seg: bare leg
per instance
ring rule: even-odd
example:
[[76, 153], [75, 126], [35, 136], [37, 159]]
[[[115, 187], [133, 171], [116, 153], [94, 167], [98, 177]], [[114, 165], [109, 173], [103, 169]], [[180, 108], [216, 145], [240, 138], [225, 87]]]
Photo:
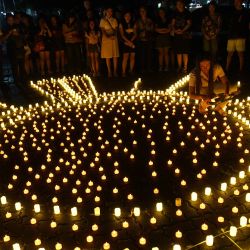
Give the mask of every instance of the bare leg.
[[42, 51], [40, 52], [39, 53], [39, 57], [40, 61], [39, 59], [40, 68], [40, 72], [43, 77], [45, 74], [45, 53], [46, 52]]
[[170, 51], [171, 66], [174, 70], [175, 66], [175, 59], [176, 61], [175, 56], [175, 52], [173, 48], [171, 48]]
[[182, 67], [182, 54], [177, 54], [177, 58], [178, 68], [178, 72], [180, 72]]
[[60, 52], [60, 56], [61, 68], [62, 74], [64, 72], [65, 68], [65, 54], [64, 50], [61, 50]]
[[118, 63], [118, 59], [119, 58], [115, 57], [113, 59], [114, 72], [114, 76], [118, 76], [117, 71]]
[[94, 55], [95, 65], [95, 71], [98, 76], [99, 74], [99, 55], [96, 51]]
[[129, 53], [125, 53], [123, 54], [122, 69], [122, 75], [125, 76], [126, 74], [127, 64], [129, 56]]
[[108, 77], [112, 77], [111, 65], [111, 61], [110, 58], [106, 58], [106, 63], [108, 71]]
[[51, 70], [50, 53], [49, 51], [45, 51], [45, 59], [48, 72], [50, 75], [52, 73]]
[[163, 68], [163, 55], [164, 51], [163, 53], [164, 49], [165, 48], [158, 48], [158, 56], [159, 66], [159, 70], [160, 72]]
[[55, 51], [55, 53], [56, 59], [55, 57], [56, 61], [56, 72], [59, 73], [60, 71], [60, 51]]
[[226, 66], [226, 70], [228, 71], [231, 64], [233, 53], [234, 52], [228, 52]]
[[25, 71], [27, 76], [29, 76], [31, 72], [30, 65], [30, 60], [29, 55], [25, 55]]
[[135, 53], [130, 53], [130, 73], [133, 73], [134, 72], [135, 60]]
[[239, 61], [240, 67], [240, 72], [242, 72], [244, 65], [244, 52], [238, 52]]
[[165, 66], [165, 70], [167, 70], [169, 66], [169, 49], [168, 48], [164, 48], [164, 58]]
[[94, 54], [92, 51], [89, 56], [90, 56], [90, 60], [91, 70], [94, 77], [96, 75], [95, 68], [95, 61]]
[[183, 58], [184, 68], [184, 73], [187, 73], [188, 59], [188, 54], [183, 54]]

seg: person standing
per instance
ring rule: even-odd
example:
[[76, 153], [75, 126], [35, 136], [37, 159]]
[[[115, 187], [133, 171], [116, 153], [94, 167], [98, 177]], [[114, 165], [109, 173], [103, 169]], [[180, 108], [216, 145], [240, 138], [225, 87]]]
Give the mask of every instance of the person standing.
[[65, 45], [64, 38], [61, 25], [58, 17], [56, 16], [52, 16], [50, 20], [51, 26], [52, 39], [51, 37], [52, 42], [53, 52], [55, 57], [56, 71], [57, 74], [64, 73], [65, 67]]
[[202, 24], [203, 44], [203, 50], [206, 52], [210, 53], [211, 56], [214, 61], [216, 58], [218, 47], [218, 36], [220, 31], [221, 25], [221, 18], [218, 14], [216, 10], [217, 6], [215, 1], [211, 1], [208, 6], [208, 12], [206, 16], [202, 19]]
[[51, 49], [51, 40], [52, 34], [44, 17], [40, 17], [38, 21], [38, 31], [35, 38], [35, 44], [34, 49], [36, 53], [38, 53], [40, 73], [44, 78], [46, 70], [47, 68], [47, 72], [50, 76], [52, 74], [51, 67], [50, 55]]
[[127, 68], [128, 60], [130, 60], [129, 67], [129, 73], [133, 75], [135, 63], [135, 46], [136, 32], [136, 28], [134, 20], [132, 19], [132, 15], [130, 11], [126, 11], [123, 15], [123, 18], [119, 26], [120, 33], [122, 40], [122, 50], [123, 54], [122, 67], [122, 76], [125, 77]]
[[78, 24], [76, 16], [74, 14], [70, 14], [67, 18], [65, 23], [63, 25], [63, 33], [65, 41], [65, 51], [66, 53], [68, 70], [70, 74], [78, 73], [79, 75], [80, 71], [81, 73], [82, 67], [81, 45], [83, 40], [82, 37], [80, 30], [79, 24]]
[[170, 32], [171, 31], [170, 26], [170, 19], [166, 16], [166, 12], [164, 8], [160, 8], [158, 11], [158, 19], [156, 23], [155, 30], [157, 34], [156, 43], [156, 47], [158, 51], [159, 71], [168, 71], [169, 63], [169, 48], [171, 47], [171, 43]]
[[176, 11], [173, 17], [172, 21], [172, 25], [174, 32], [174, 43], [176, 54], [177, 54], [178, 72], [179, 73], [183, 72], [185, 74], [187, 73], [188, 67], [188, 63], [189, 55], [191, 48], [191, 43], [192, 35], [190, 30], [191, 26], [191, 16], [189, 11], [185, 9], [185, 6], [183, 0], [177, 0], [176, 5]]
[[117, 20], [113, 17], [113, 9], [109, 7], [105, 9], [105, 16], [101, 19], [100, 23], [100, 27], [102, 32], [101, 51], [101, 58], [102, 58], [106, 59], [106, 63], [108, 71], [108, 77], [112, 77], [111, 60], [112, 58], [113, 60], [113, 74], [116, 78], [118, 76], [117, 71], [118, 65], [119, 49], [117, 33], [118, 29], [118, 24]]
[[24, 64], [25, 50], [24, 52], [25, 39], [24, 34], [23, 34], [19, 25], [15, 24], [15, 20], [13, 15], [10, 15], [6, 17], [7, 25], [8, 26], [6, 31], [5, 32], [4, 36], [7, 43], [7, 54], [10, 61], [13, 76], [15, 84], [21, 84], [25, 82], [25, 71]]
[[231, 17], [229, 20], [228, 38], [227, 49], [228, 53], [227, 58], [226, 69], [228, 72], [231, 64], [232, 58], [232, 57], [235, 51], [237, 52], [239, 59], [239, 69], [241, 73], [243, 71], [244, 63], [244, 55], [246, 44], [246, 39], [248, 32], [249, 20], [249, 16], [247, 10], [243, 8], [242, 2], [243, 4], [243, 0], [234, 0], [234, 9], [232, 13]]
[[94, 19], [88, 21], [88, 28], [86, 32], [85, 33], [86, 43], [87, 45], [90, 58], [91, 68], [92, 73], [94, 77], [100, 76], [99, 75], [99, 49], [100, 33], [98, 28], [94, 20]]
[[152, 20], [148, 17], [146, 7], [142, 6], [139, 10], [139, 18], [136, 23], [138, 43], [138, 53], [141, 70], [143, 72], [147, 70], [147, 71], [151, 71], [152, 69], [152, 51], [153, 47], [154, 29], [154, 24]]

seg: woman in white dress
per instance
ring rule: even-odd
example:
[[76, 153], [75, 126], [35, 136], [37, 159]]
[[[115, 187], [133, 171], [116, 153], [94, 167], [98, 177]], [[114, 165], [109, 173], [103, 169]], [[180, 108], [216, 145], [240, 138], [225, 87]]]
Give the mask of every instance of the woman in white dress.
[[111, 58], [113, 58], [114, 75], [116, 78], [117, 74], [117, 69], [119, 53], [118, 39], [117, 36], [118, 24], [117, 20], [113, 17], [113, 11], [110, 7], [106, 9], [104, 18], [102, 18], [100, 22], [100, 26], [102, 33], [101, 54], [101, 58], [105, 58], [108, 71], [108, 76], [112, 78], [111, 62]]

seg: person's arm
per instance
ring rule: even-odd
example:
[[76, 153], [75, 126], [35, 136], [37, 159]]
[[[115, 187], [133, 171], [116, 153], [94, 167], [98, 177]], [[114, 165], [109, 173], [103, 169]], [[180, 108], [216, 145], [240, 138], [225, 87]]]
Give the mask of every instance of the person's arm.
[[104, 26], [104, 21], [105, 20], [101, 19], [100, 24], [100, 28], [103, 36], [107, 37], [107, 38], [111, 36], [108, 34], [107, 33]]
[[122, 39], [126, 42], [129, 43], [130, 42], [126, 37], [124, 34], [124, 30], [122, 24], [120, 24], [119, 27], [120, 34]]
[[6, 34], [2, 34], [0, 37], [0, 42], [4, 42], [5, 41], [12, 35], [13, 31], [14, 30], [9, 30]]
[[218, 35], [221, 29], [222, 22], [221, 17], [222, 16], [218, 16], [218, 26], [216, 31], [216, 35]]
[[190, 74], [189, 87], [189, 96], [191, 99], [198, 100], [205, 100], [209, 101], [211, 100], [207, 97], [209, 96], [201, 95], [202, 94], [197, 95], [195, 92], [196, 81], [197, 81], [196, 77], [195, 72], [191, 72]]
[[186, 32], [191, 26], [192, 23], [190, 18], [189, 20], [188, 18], [186, 26], [182, 29], [182, 33]]
[[170, 32], [170, 28], [169, 27], [167, 28], [158, 28], [158, 24], [156, 24], [155, 27], [155, 31], [160, 34], [168, 34]]
[[217, 76], [222, 84], [226, 86], [225, 91], [225, 95], [229, 94], [229, 92], [230, 84], [228, 79], [222, 67], [220, 66], [222, 65], [215, 65], [214, 68], [215, 66], [215, 71]]
[[229, 90], [230, 86], [229, 81], [226, 75], [224, 75], [224, 76], [220, 78], [220, 80], [222, 83], [223, 84], [226, 86], [225, 90], [225, 94], [228, 95], [229, 94]]
[[175, 24], [176, 21], [174, 17], [171, 22], [172, 30], [175, 34], [177, 30], [176, 31]]
[[134, 26], [134, 34], [132, 38], [131, 37], [131, 42], [134, 42], [137, 37], [137, 32], [136, 23]]

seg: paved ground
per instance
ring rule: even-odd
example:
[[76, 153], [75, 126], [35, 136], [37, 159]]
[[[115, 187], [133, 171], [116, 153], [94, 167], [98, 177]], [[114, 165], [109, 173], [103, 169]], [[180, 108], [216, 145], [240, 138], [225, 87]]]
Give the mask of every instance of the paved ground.
[[[233, 112], [237, 112], [235, 117], [224, 118], [210, 111], [207, 116], [200, 115], [192, 104], [186, 106], [185, 97], [180, 101], [177, 93], [172, 95], [147, 93], [132, 97], [115, 95], [100, 96], [101, 100], [98, 104], [80, 105], [71, 104], [72, 96], [60, 88], [58, 84], [47, 83], [42, 88], [68, 101], [69, 105], [39, 107], [29, 112], [20, 110], [20, 115], [10, 110], [10, 115], [1, 117], [6, 124], [14, 123], [14, 126], [8, 126], [4, 133], [0, 133], [1, 148], [0, 189], [1, 195], [6, 195], [8, 203], [0, 207], [0, 238], [7, 234], [11, 240], [5, 243], [0, 242], [1, 249], [10, 249], [12, 244], [17, 242], [26, 250], [36, 250], [35, 241], [39, 237], [44, 248], [53, 249], [57, 243], [62, 244], [62, 249], [73, 249], [78, 246], [84, 249], [103, 249], [106, 241], [111, 245], [110, 249], [121, 250], [128, 248], [132, 250], [143, 249], [148, 250], [157, 247], [161, 250], [170, 249], [177, 243], [185, 249], [247, 250], [250, 244], [249, 228], [239, 229], [241, 215], [249, 219], [250, 213], [249, 203], [245, 199], [248, 192], [249, 178], [248, 169], [249, 163], [249, 130], [243, 124], [239, 115], [248, 118], [249, 102], [228, 107]], [[130, 90], [135, 77], [130, 79], [94, 79], [97, 91]], [[142, 77], [144, 89], [164, 89], [176, 80], [174, 74], [152, 74]], [[27, 104], [29, 100], [36, 100], [32, 93], [26, 96], [20, 93], [11, 93], [12, 101], [22, 102]], [[204, 243], [206, 236], [211, 234], [215, 236], [213, 248], [206, 247]], [[238, 228], [237, 237], [230, 237], [229, 232], [221, 234], [223, 230], [228, 231], [233, 224]], [[156, 211], [156, 202], [163, 202], [163, 211]], [[113, 214], [116, 207], [121, 208], [121, 216], [117, 218]], [[71, 207], [77, 207], [78, 215], [71, 217]], [[197, 201], [191, 201], [191, 194], [194, 190], [198, 195]], [[204, 195], [205, 187], [211, 187], [212, 195]], [[33, 206], [40, 203], [41, 212], [35, 213]], [[95, 216], [94, 207], [100, 207], [101, 216]], [[21, 201], [22, 207], [20, 211], [15, 208], [16, 201]], [[134, 207], [140, 207], [140, 217], [135, 216]], [[55, 215], [54, 206], [60, 206], [60, 213]], [[223, 182], [227, 183], [226, 191], [220, 190]], [[91, 235], [94, 241], [88, 244], [87, 239]], [[146, 239], [146, 246], [140, 243], [141, 238]], [[244, 171], [245, 176], [239, 177], [239, 171]], [[176, 198], [181, 198], [181, 204], [176, 203]], [[235, 177], [236, 183], [231, 183], [231, 177]], [[57, 223], [55, 228], [50, 227], [52, 222]], [[72, 82], [72, 88], [77, 90], [77, 86]], [[6, 218], [7, 213], [11, 213], [12, 218]], [[16, 94], [20, 96], [19, 100], [15, 98]], [[84, 96], [85, 90], [79, 94]], [[203, 243], [195, 247], [196, 243]]]

